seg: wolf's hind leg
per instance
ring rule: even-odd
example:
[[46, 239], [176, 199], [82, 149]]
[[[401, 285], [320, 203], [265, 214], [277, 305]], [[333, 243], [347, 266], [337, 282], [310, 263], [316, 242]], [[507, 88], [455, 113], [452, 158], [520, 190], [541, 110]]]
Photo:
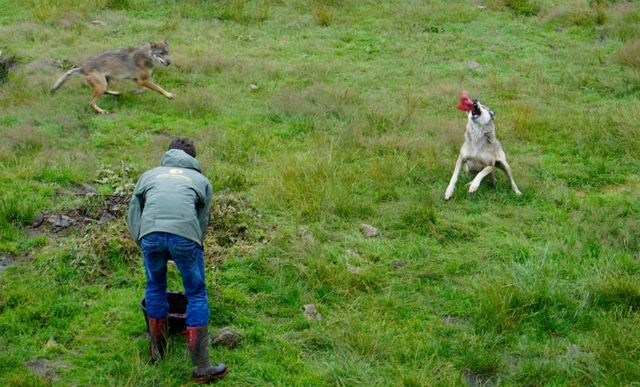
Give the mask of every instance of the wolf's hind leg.
[[508, 178], [509, 178], [512, 189], [518, 196], [522, 195], [521, 191], [519, 190], [517, 185], [513, 177], [512, 171], [508, 163], [505, 158], [501, 160], [497, 160], [496, 165], [504, 171]]
[[474, 193], [478, 188], [482, 180], [488, 175], [492, 173], [494, 167], [490, 165], [488, 166], [487, 166], [481, 171], [477, 174], [471, 183], [469, 190], [470, 193]]
[[107, 81], [103, 75], [97, 72], [93, 72], [86, 75], [86, 81], [93, 89], [93, 94], [89, 102], [89, 106], [93, 109], [100, 114], [108, 114], [109, 112], [99, 107], [97, 104], [98, 99], [107, 91]]

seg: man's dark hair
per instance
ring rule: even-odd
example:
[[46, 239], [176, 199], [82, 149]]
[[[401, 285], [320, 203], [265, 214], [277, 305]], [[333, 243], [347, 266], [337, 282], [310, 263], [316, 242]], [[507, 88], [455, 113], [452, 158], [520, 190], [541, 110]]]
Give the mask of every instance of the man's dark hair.
[[192, 141], [186, 138], [178, 137], [173, 140], [170, 144], [168, 150], [177, 149], [182, 150], [189, 155], [195, 158], [196, 156], [196, 151], [195, 146]]

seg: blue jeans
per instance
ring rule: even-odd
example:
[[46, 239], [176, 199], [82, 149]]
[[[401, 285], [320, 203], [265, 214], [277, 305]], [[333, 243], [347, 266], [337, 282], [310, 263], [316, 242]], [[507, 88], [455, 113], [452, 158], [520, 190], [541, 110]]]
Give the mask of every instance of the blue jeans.
[[168, 314], [169, 308], [166, 291], [167, 285], [166, 277], [168, 260], [173, 259], [181, 274], [185, 292], [188, 301], [186, 312], [186, 326], [191, 327], [196, 327], [208, 325], [209, 311], [204, 272], [203, 248], [197, 243], [186, 238], [174, 234], [163, 232], [154, 232], [144, 236], [141, 240], [141, 244], [144, 261], [147, 284], [145, 294], [147, 313], [150, 318], [165, 318]]

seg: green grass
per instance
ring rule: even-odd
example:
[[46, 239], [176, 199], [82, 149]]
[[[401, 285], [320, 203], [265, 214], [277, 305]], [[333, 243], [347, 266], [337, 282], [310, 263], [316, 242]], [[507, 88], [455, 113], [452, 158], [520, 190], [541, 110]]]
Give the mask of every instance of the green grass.
[[[144, 322], [138, 306], [145, 290], [140, 250], [128, 237], [123, 217], [106, 224], [77, 225], [65, 232], [34, 232], [30, 226], [39, 214], [97, 211], [101, 196], [91, 199], [77, 195], [78, 184], [93, 184], [100, 195], [125, 192], [143, 171], [156, 165], [174, 135], [195, 138], [200, 161], [216, 192], [211, 231], [206, 242], [206, 267], [212, 330], [228, 325], [245, 334], [239, 349], [211, 348], [211, 360], [225, 361], [232, 371], [221, 385], [464, 385], [468, 379], [508, 385], [633, 385], [640, 374], [640, 159], [640, 75], [639, 71], [640, 7], [637, 2], [571, 0], [465, 1], [243, 0], [199, 1], [0, 1], [0, 51], [17, 59], [18, 72], [8, 72], [0, 89], [0, 254], [17, 262], [0, 273], [0, 385], [181, 385], [189, 381], [190, 365], [183, 340], [172, 338], [167, 358], [157, 366], [149, 365]], [[103, 96], [99, 105], [115, 114], [98, 117], [86, 106], [91, 92], [76, 76], [51, 97], [48, 91], [58, 75], [102, 51], [160, 38], [168, 38], [174, 65], [154, 71], [155, 81], [177, 96], [172, 102], [151, 91], [141, 95]], [[464, 190], [471, 177], [462, 177], [451, 202], [442, 200], [463, 136], [465, 116], [454, 107], [463, 88], [496, 111], [497, 131], [524, 196], [516, 197], [501, 173], [495, 186], [485, 182], [474, 195]], [[27, 361], [42, 358], [62, 363], [55, 377], [39, 377], [26, 368]], [[300, 307], [315, 302], [324, 320], [306, 321]], [[381, 229], [379, 238], [364, 238], [358, 229], [363, 222]], [[170, 269], [170, 289], [182, 290], [178, 272]], [[122, 82], [112, 88], [126, 92], [136, 85]], [[481, 69], [469, 70], [467, 61], [478, 61]], [[106, 26], [89, 24], [92, 19], [104, 20]]]

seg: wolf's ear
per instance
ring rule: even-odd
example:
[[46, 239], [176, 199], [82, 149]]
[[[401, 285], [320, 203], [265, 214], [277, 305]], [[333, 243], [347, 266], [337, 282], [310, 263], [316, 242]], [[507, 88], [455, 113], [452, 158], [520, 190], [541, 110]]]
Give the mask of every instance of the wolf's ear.
[[149, 41], [150, 47], [153, 49], [158, 47], [157, 43], [154, 41]]

